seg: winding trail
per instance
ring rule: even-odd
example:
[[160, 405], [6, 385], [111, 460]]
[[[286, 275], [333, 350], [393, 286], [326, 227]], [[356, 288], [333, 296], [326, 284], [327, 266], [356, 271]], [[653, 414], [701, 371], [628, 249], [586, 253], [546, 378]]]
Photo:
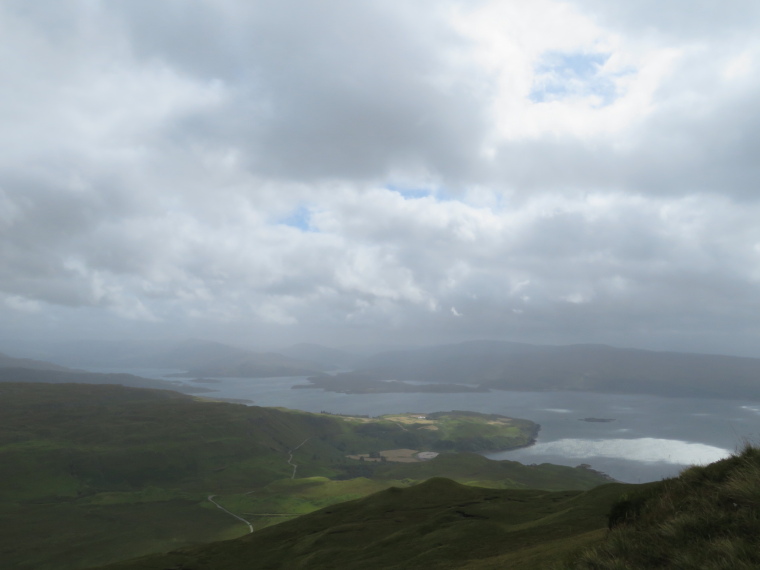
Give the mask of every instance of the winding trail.
[[[236, 519], [246, 524], [249, 528], [249, 532], [253, 533], [254, 531], [252, 523], [245, 519], [229, 511], [214, 500], [217, 495], [210, 495], [206, 498], [218, 508]], [[307, 438], [294, 448], [288, 451], [289, 456], [287, 462], [287, 463], [294, 468], [290, 479], [295, 479], [297, 469], [298, 465], [292, 462], [293, 457], [293, 453], [306, 443], [311, 438]], [[249, 516], [296, 516], [293, 514], [278, 513], [260, 514], [245, 513]], [[255, 491], [251, 491], [245, 494], [253, 493]]]
[[249, 528], [250, 533], [254, 533], [253, 525], [248, 521], [237, 515], [236, 515], [223, 507], [213, 499], [217, 495], [210, 495], [206, 498], [220, 509], [231, 516], [241, 521], [246, 524]]
[[295, 479], [296, 472], [298, 465], [293, 463], [292, 464], [293, 453], [303, 445], [312, 438], [306, 438], [303, 442], [291, 450], [289, 450], [289, 455], [287, 463], [293, 467], [293, 471], [290, 479]]

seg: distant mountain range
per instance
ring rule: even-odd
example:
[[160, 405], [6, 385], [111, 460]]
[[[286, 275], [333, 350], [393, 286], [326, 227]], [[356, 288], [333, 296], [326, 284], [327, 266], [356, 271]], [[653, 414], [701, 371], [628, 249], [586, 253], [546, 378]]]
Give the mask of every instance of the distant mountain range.
[[271, 352], [266, 353], [249, 351], [214, 342], [194, 340], [190, 340], [181, 343], [169, 350], [154, 356], [151, 363], [157, 366], [180, 368], [187, 368], [186, 372], [176, 376], [191, 377], [243, 377], [252, 378], [302, 376], [324, 371], [327, 367], [321, 364], [298, 359]]
[[71, 369], [48, 362], [44, 361], [25, 358], [15, 358], [2, 353], [0, 353], [0, 368], [20, 368], [36, 370], [71, 371]]
[[331, 348], [316, 344], [308, 343], [300, 343], [295, 345], [276, 350], [278, 353], [293, 359], [307, 361], [318, 364], [328, 370], [352, 368], [359, 359], [357, 355], [345, 350], [335, 348]]
[[487, 389], [537, 391], [562, 390], [643, 394], [689, 397], [711, 397], [760, 399], [760, 359], [704, 354], [665, 352], [620, 348], [602, 345], [544, 346], [494, 341], [474, 341], [412, 350], [381, 353], [364, 359], [356, 365], [360, 371], [390, 380], [473, 384]]
[[[145, 378], [130, 374], [118, 373], [95, 373], [70, 369], [39, 361], [21, 359], [1, 358], [0, 363], [0, 383], [20, 383], [81, 384], [112, 384], [135, 388], [144, 388], [160, 390], [169, 390], [191, 394], [206, 393], [212, 391], [202, 387], [183, 385], [176, 382]], [[13, 361], [22, 360], [24, 364], [33, 363], [33, 367], [12, 367]]]
[[203, 393], [211, 391], [203, 387], [181, 385], [176, 382], [145, 378], [131, 374], [119, 373], [97, 373], [73, 369], [48, 362], [34, 359], [16, 358], [0, 353], [0, 383], [15, 382], [23, 383], [84, 384], [116, 384], [129, 387], [179, 391], [186, 393]]
[[[443, 385], [465, 385], [464, 390], [577, 391], [661, 395], [668, 396], [760, 399], [760, 359], [718, 355], [653, 351], [587, 344], [563, 346], [546, 346], [497, 341], [475, 341], [406, 350], [394, 350], [360, 358], [346, 351], [313, 344], [298, 344], [272, 352], [257, 352], [220, 343], [202, 340], [188, 340], [174, 344], [159, 343], [151, 347], [139, 343], [120, 351], [112, 347], [97, 356], [100, 365], [115, 368], [163, 368], [179, 370], [176, 377], [261, 377], [320, 376], [314, 387], [332, 391], [351, 392], [428, 392], [442, 390], [413, 382]], [[51, 363], [0, 355], [0, 366], [64, 372], [71, 370]], [[353, 370], [353, 375], [324, 376], [324, 372]], [[364, 385], [351, 385], [351, 377], [364, 378]], [[90, 353], [96, 352], [100, 344], [90, 349]], [[366, 384], [371, 377], [372, 387]]]
[[[258, 352], [217, 342], [197, 339], [189, 339], [177, 343], [130, 341], [123, 342], [103, 341], [84, 341], [61, 344], [38, 351], [47, 359], [73, 366], [123, 369], [150, 368], [178, 369], [184, 371], [177, 375], [185, 377], [251, 377], [304, 376], [340, 368], [349, 360], [349, 353], [316, 345], [296, 345], [283, 350], [284, 354], [269, 352]], [[69, 370], [63, 367], [28, 359], [17, 359], [16, 367]]]

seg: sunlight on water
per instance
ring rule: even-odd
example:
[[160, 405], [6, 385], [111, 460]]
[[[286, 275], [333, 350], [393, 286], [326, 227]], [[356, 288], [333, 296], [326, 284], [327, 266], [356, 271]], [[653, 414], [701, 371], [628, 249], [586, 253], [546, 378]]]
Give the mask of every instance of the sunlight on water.
[[526, 450], [531, 455], [562, 455], [573, 458], [582, 459], [596, 457], [617, 458], [645, 462], [660, 462], [685, 465], [710, 463], [724, 458], [730, 455], [731, 451], [717, 447], [698, 443], [692, 443], [676, 440], [649, 438], [639, 438], [637, 439], [609, 439], [603, 440], [565, 439], [544, 443], [540, 443]]

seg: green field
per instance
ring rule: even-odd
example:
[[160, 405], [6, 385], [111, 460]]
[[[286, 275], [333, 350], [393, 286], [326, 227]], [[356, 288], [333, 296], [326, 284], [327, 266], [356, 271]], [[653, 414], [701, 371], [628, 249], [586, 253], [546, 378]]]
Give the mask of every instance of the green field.
[[357, 501], [342, 503], [254, 533], [236, 540], [115, 565], [108, 570], [162, 570], [176, 567], [188, 570], [287, 569], [365, 568], [370, 570], [436, 568], [503, 568], [533, 570], [542, 568], [586, 545], [599, 544], [606, 532], [608, 511], [620, 495], [632, 486], [617, 484], [604, 485], [587, 492], [575, 491], [497, 490], [463, 486], [449, 480], [436, 478], [410, 488], [391, 488]]
[[443, 451], [495, 451], [515, 448], [533, 443], [540, 427], [531, 421], [506, 417], [501, 415], [462, 411], [452, 411], [427, 414], [410, 413], [386, 415], [371, 419], [353, 418], [344, 419], [358, 424], [356, 432], [367, 435], [400, 429], [404, 432], [406, 447], [422, 450]]
[[202, 400], [174, 392], [126, 388], [116, 385], [42, 384], [1, 383], [0, 388], [0, 530], [0, 568], [56, 570], [83, 568], [147, 554], [246, 535], [248, 526], [208, 501], [209, 496], [233, 513], [252, 522], [257, 530], [342, 501], [360, 498], [392, 486], [407, 487], [433, 477], [448, 477], [464, 483], [501, 488], [588, 489], [606, 481], [601, 475], [584, 469], [546, 465], [530, 467], [511, 462], [490, 461], [477, 454], [445, 452], [430, 461], [415, 463], [372, 463], [352, 460], [346, 456], [402, 448], [419, 449], [466, 448], [474, 443], [498, 448], [508, 442], [519, 444], [535, 432], [535, 424], [514, 419], [470, 416], [448, 412], [435, 419], [436, 430], [429, 429], [432, 420], [403, 422], [400, 418], [349, 418]]
[[494, 490], [460, 485], [450, 480], [434, 478], [409, 488], [391, 488], [359, 500], [346, 502], [262, 530], [238, 539], [149, 557], [109, 566], [107, 570], [159, 570], [310, 569], [362, 568], [368, 570], [464, 569], [559, 570], [690, 570], [751, 569], [760, 567], [760, 449], [748, 447], [741, 454], [704, 467], [691, 467], [676, 478], [643, 485], [606, 484], [587, 491]]

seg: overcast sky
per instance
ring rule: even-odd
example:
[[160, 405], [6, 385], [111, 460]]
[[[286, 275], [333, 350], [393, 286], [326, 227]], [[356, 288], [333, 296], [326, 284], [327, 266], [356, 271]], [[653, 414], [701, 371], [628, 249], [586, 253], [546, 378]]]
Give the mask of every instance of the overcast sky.
[[624, 346], [760, 355], [760, 2], [683, 0], [494, 0], [2, 0], [0, 18], [0, 344], [34, 339], [200, 337], [259, 347], [305, 341], [335, 344], [380, 342], [417, 344], [485, 338], [547, 343], [602, 342]]

